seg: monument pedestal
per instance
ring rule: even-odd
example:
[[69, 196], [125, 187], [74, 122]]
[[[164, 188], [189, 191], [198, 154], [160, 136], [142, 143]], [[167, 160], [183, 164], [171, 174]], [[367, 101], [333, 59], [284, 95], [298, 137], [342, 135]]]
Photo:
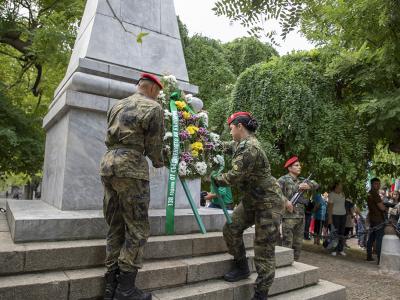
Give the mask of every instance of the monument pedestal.
[[[161, 76], [166, 73], [175, 75], [181, 90], [194, 94], [198, 93], [198, 88], [190, 84], [183, 54], [173, 0], [134, 1], [128, 0], [88, 0], [86, 6], [68, 68], [64, 78], [54, 93], [54, 99], [43, 121], [43, 126], [46, 131], [46, 141], [42, 193], [42, 201], [24, 202], [17, 204], [11, 201], [8, 205], [8, 220], [14, 240], [20, 241], [100, 238], [105, 236], [105, 226], [101, 212], [102, 208], [103, 190], [99, 174], [99, 166], [102, 155], [107, 151], [104, 143], [107, 127], [106, 112], [118, 100], [127, 97], [135, 92], [136, 84], [142, 72], [148, 72]], [[167, 168], [153, 169], [150, 164], [151, 209], [165, 209], [168, 178]], [[179, 183], [177, 184], [176, 209], [186, 209], [191, 208]], [[199, 208], [200, 199], [200, 179], [189, 184], [194, 200]], [[140, 44], [136, 42], [136, 36], [142, 32], [148, 33]], [[161, 232], [161, 229], [153, 229], [153, 232]]]

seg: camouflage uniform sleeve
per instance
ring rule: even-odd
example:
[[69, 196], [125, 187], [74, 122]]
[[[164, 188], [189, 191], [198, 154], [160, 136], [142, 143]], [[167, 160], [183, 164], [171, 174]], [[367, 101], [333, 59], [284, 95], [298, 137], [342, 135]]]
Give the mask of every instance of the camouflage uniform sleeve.
[[152, 163], [155, 168], [159, 168], [164, 166], [163, 154], [162, 149], [163, 145], [164, 129], [164, 119], [163, 112], [160, 106], [157, 106], [150, 111], [145, 117], [143, 121], [143, 126], [145, 130], [145, 137], [144, 141], [145, 155], [148, 156]]
[[281, 177], [278, 179], [278, 183], [281, 189], [283, 198], [286, 200], [284, 201], [289, 201], [289, 200], [286, 196], [287, 194], [285, 181], [284, 177]]
[[241, 182], [246, 180], [253, 169], [258, 155], [257, 149], [252, 147], [248, 148], [237, 149], [235, 156], [232, 161], [232, 169], [225, 173], [219, 175], [214, 178], [216, 183], [220, 186], [225, 186], [237, 184]]
[[223, 153], [229, 155], [233, 155], [234, 151], [235, 148], [237, 143], [235, 141], [232, 141], [228, 142], [222, 142], [221, 145]]

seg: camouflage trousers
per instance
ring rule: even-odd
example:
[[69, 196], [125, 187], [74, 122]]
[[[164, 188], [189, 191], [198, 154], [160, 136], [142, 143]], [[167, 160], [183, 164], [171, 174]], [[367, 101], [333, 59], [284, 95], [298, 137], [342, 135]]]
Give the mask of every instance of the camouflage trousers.
[[302, 246], [304, 234], [304, 218], [282, 218], [282, 247], [292, 248], [294, 251], [294, 258], [297, 262], [300, 256]]
[[123, 178], [112, 176], [107, 177], [103, 176], [102, 180], [104, 188], [104, 195], [103, 210], [105, 219], [109, 227], [106, 239], [106, 255], [105, 264], [108, 270], [112, 270], [118, 267], [123, 271], [127, 272], [131, 272], [142, 267], [143, 253], [144, 248], [150, 233], [148, 216], [148, 212], [150, 197], [149, 181], [130, 178]]
[[255, 224], [255, 230], [254, 251], [255, 255], [254, 259], [256, 270], [258, 274], [254, 287], [260, 291], [268, 291], [273, 282], [275, 273], [275, 247], [278, 236], [278, 229], [280, 218], [279, 214], [274, 213], [263, 204], [257, 205], [251, 208], [245, 208], [241, 202], [234, 211], [232, 217], [232, 224], [225, 224], [223, 231], [224, 238], [228, 248], [228, 252], [237, 260], [243, 259], [246, 255], [243, 239], [243, 231]]

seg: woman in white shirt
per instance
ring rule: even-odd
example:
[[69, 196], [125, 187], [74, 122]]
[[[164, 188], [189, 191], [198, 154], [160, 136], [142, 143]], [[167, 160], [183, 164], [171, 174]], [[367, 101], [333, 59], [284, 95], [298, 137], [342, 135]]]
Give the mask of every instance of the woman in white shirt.
[[336, 256], [338, 252], [339, 254], [344, 256], [346, 255], [343, 249], [344, 247], [344, 237], [346, 221], [345, 196], [343, 192], [343, 187], [341, 183], [337, 181], [334, 185], [331, 191], [328, 196], [328, 224], [332, 224], [336, 231], [336, 233], [339, 237], [337, 246], [331, 254], [334, 256]]

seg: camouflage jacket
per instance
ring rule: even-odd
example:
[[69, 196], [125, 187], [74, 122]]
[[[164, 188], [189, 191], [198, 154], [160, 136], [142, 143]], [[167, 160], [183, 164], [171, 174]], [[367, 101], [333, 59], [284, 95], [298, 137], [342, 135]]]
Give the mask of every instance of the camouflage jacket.
[[[304, 179], [305, 178], [295, 178], [289, 174], [286, 174], [278, 179], [279, 184], [282, 190], [283, 194], [287, 200], [290, 200], [293, 195], [298, 191], [298, 188], [300, 184]], [[294, 207], [294, 209], [293, 213], [289, 213], [289, 212], [285, 210], [285, 212], [283, 216], [283, 218], [303, 218], [304, 216], [304, 210], [305, 208], [303, 204], [299, 203]], [[314, 181], [312, 180], [307, 183], [311, 186], [311, 190], [314, 190], [318, 188], [318, 184]]]
[[274, 211], [281, 213], [284, 201], [282, 193], [277, 181], [271, 174], [270, 165], [267, 157], [254, 135], [251, 135], [239, 143], [231, 142], [227, 143], [223, 143], [224, 152], [232, 155], [232, 168], [228, 172], [218, 175], [215, 179], [217, 184], [221, 186], [234, 185], [238, 186], [244, 194], [243, 206], [251, 205], [251, 201], [265, 202], [269, 208], [273, 208]]
[[151, 160], [154, 167], [158, 168], [163, 166], [162, 147], [164, 132], [164, 120], [162, 108], [157, 102], [139, 93], [136, 93], [125, 99], [118, 101], [109, 111], [107, 115], [108, 128], [105, 143], [108, 149], [102, 159], [100, 167], [100, 176], [115, 176], [149, 180], [149, 171], [146, 156]]

